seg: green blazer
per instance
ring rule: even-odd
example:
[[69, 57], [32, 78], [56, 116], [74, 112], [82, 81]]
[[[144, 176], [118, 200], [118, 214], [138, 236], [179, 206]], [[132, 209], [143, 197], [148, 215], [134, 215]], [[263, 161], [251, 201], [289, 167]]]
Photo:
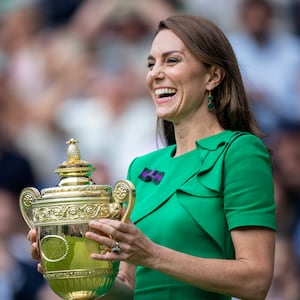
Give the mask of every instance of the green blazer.
[[[266, 148], [260, 139], [248, 133], [227, 131], [197, 141], [195, 150], [174, 158], [175, 145], [164, 148], [135, 159], [129, 167], [128, 178], [136, 186], [136, 204], [130, 218], [150, 239], [159, 244], [190, 255], [211, 258], [234, 259], [234, 249], [230, 234], [231, 229], [243, 226], [263, 226], [275, 230], [275, 206], [270, 158]], [[176, 280], [158, 271], [139, 266], [136, 272], [136, 279], [135, 300], [178, 300], [186, 299], [190, 300], [209, 299], [231, 299], [230, 296], [216, 294], [197, 288]]]

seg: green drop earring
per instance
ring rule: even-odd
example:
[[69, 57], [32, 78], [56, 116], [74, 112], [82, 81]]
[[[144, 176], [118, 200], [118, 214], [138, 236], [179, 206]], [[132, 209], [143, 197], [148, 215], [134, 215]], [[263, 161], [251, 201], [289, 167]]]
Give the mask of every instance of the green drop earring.
[[208, 109], [209, 111], [213, 111], [215, 108], [213, 101], [213, 96], [211, 94], [211, 90], [209, 90], [208, 93]]

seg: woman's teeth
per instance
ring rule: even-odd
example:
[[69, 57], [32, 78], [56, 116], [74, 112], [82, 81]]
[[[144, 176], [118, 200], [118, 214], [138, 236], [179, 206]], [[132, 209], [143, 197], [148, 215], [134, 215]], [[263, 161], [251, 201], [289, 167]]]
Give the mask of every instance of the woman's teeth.
[[176, 93], [176, 89], [170, 88], [162, 88], [160, 89], [156, 89], [155, 92], [155, 96], [156, 94], [159, 98], [163, 97], [167, 97], [172, 96]]

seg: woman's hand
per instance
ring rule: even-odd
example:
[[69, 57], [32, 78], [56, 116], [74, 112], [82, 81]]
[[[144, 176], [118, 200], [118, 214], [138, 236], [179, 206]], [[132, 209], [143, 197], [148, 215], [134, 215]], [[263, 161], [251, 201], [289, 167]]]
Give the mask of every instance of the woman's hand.
[[111, 249], [115, 246], [116, 242], [119, 244], [120, 250], [119, 254], [108, 251], [102, 254], [92, 253], [91, 258], [98, 260], [118, 260], [127, 262], [134, 265], [141, 265], [149, 267], [153, 266], [159, 246], [146, 237], [136, 226], [129, 221], [124, 223], [117, 220], [107, 219], [102, 219], [90, 221], [89, 225], [92, 230], [86, 233], [86, 238], [93, 240], [105, 247]]
[[[27, 239], [31, 242], [31, 255], [34, 260], [41, 260], [40, 253], [38, 245], [37, 237], [37, 233], [36, 229], [31, 229], [28, 233], [27, 235]], [[39, 272], [42, 272], [41, 264], [39, 263], [38, 262], [37, 268]]]

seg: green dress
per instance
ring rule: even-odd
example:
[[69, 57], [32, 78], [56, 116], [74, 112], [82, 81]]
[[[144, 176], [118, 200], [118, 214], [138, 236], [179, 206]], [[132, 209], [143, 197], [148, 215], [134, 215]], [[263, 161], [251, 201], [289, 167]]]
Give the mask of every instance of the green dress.
[[[270, 158], [267, 150], [261, 140], [251, 134], [226, 130], [218, 134], [196, 141], [196, 149], [177, 157], [173, 157], [175, 150], [175, 145], [161, 149], [137, 158], [131, 163], [128, 174], [128, 179], [132, 181], [136, 188], [136, 204], [130, 219], [154, 242], [181, 252], [200, 257], [228, 259], [234, 258], [234, 249], [229, 230], [243, 226], [263, 226], [275, 230], [275, 209], [273, 185]], [[231, 299], [231, 297], [206, 291], [179, 281], [158, 271], [138, 266], [136, 273], [136, 279], [135, 300], [170, 300]]]

